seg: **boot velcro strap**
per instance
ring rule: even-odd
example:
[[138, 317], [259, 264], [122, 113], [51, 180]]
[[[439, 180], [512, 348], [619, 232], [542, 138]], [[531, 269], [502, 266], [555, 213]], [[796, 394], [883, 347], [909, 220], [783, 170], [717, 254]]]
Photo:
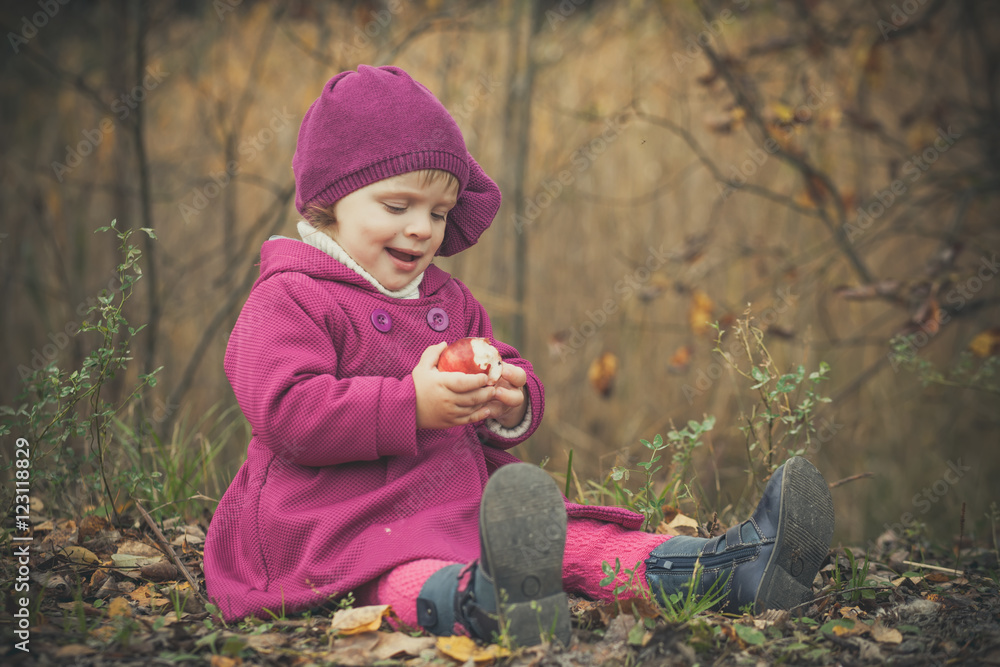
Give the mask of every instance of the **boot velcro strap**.
[[741, 524], [737, 524], [728, 529], [725, 534], [726, 547], [728, 550], [743, 544], [741, 536]]
[[725, 542], [725, 536], [716, 536], [718, 537], [708, 539], [703, 546], [701, 550], [701, 555], [712, 555], [720, 552]]
[[479, 563], [474, 561], [462, 571], [461, 579], [466, 583], [465, 587], [460, 586], [455, 595], [455, 607], [459, 622], [477, 638], [486, 641], [492, 641], [494, 634], [499, 634], [499, 624], [495, 610], [489, 611], [479, 604], [475, 592]]

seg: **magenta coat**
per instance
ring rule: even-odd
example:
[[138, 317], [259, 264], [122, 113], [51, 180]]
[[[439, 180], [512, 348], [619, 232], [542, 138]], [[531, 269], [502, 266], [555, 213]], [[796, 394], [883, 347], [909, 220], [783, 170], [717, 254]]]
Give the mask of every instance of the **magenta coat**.
[[[410, 374], [427, 346], [468, 336], [493, 337], [488, 315], [463, 284], [432, 265], [425, 272], [418, 299], [404, 300], [384, 296], [356, 273], [319, 250], [297, 240], [279, 238], [265, 242], [261, 254], [261, 270], [229, 340], [224, 366], [238, 402], [253, 430], [247, 458], [219, 504], [208, 531], [203, 562], [208, 594], [227, 620], [305, 609], [352, 591], [400, 564], [425, 557], [465, 563], [478, 557], [478, 507], [489, 473], [517, 458], [505, 451], [529, 437], [541, 421], [544, 402], [543, 385], [513, 347], [496, 342], [503, 359], [526, 370], [532, 426], [517, 439], [503, 438], [481, 424], [439, 430], [417, 429], [414, 385]], [[566, 504], [570, 515], [604, 519], [637, 529], [642, 518], [626, 510]]]

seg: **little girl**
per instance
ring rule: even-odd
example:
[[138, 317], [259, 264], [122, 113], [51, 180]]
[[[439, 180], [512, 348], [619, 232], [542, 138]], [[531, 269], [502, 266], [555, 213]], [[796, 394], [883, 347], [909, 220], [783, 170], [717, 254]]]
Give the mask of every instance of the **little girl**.
[[399, 68], [361, 66], [333, 77], [303, 118], [293, 163], [301, 240], [274, 237], [262, 245], [260, 272], [229, 340], [224, 368], [253, 433], [246, 460], [220, 502], [209, 529], [204, 560], [208, 594], [227, 620], [308, 609], [353, 591], [363, 604], [390, 604], [402, 623], [441, 635], [464, 633], [489, 641], [502, 629], [519, 645], [532, 645], [552, 636], [568, 645], [571, 632], [565, 592], [610, 601], [612, 587], [599, 587], [602, 561], [640, 564], [633, 581], [661, 597], [689, 585], [697, 561], [702, 569], [698, 593], [723, 578], [721, 610], [788, 608], [805, 600], [830, 544], [834, 523], [829, 491], [818, 471], [802, 458], [793, 458], [773, 475], [753, 516], [718, 538], [672, 537], [640, 532], [641, 516], [623, 509], [569, 504], [543, 470], [520, 462], [506, 451], [530, 437], [543, 418], [544, 386], [514, 347], [495, 341], [504, 361], [501, 379], [490, 385], [487, 376], [440, 372], [435, 365], [446, 343], [468, 336], [493, 337], [489, 316], [463, 284], [432, 264], [435, 255], [450, 256], [473, 245], [491, 223], [502, 201], [498, 188], [467, 151], [458, 126], [432, 93]]

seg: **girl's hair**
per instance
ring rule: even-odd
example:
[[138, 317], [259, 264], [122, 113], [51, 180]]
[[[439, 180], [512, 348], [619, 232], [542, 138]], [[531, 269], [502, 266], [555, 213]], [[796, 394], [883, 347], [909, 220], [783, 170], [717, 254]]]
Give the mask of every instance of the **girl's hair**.
[[[311, 204], [306, 207], [304, 214], [305, 219], [316, 229], [321, 230], [336, 224], [336, 220], [333, 213], [335, 204], [323, 205]], [[415, 172], [419, 177], [419, 187], [426, 187], [436, 182], [444, 180], [448, 188], [458, 188], [460, 184], [456, 176], [450, 172], [438, 169], [423, 169]]]

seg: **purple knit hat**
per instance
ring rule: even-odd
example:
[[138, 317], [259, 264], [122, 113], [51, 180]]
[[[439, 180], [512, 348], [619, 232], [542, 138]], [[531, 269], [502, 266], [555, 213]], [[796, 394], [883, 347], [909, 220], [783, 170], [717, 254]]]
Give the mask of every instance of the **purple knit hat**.
[[416, 170], [439, 169], [452, 173], [460, 181], [457, 205], [450, 211], [443, 241], [436, 254], [449, 256], [474, 245], [481, 234], [488, 228], [500, 207], [501, 195], [498, 187], [484, 172], [467, 150], [459, 127], [444, 107], [428, 89], [397, 67], [374, 67], [359, 65], [357, 71], [345, 71], [333, 77], [306, 113], [301, 125], [292, 164], [296, 182], [296, 207], [303, 215], [309, 206], [328, 206], [350, 193], [377, 181]]

